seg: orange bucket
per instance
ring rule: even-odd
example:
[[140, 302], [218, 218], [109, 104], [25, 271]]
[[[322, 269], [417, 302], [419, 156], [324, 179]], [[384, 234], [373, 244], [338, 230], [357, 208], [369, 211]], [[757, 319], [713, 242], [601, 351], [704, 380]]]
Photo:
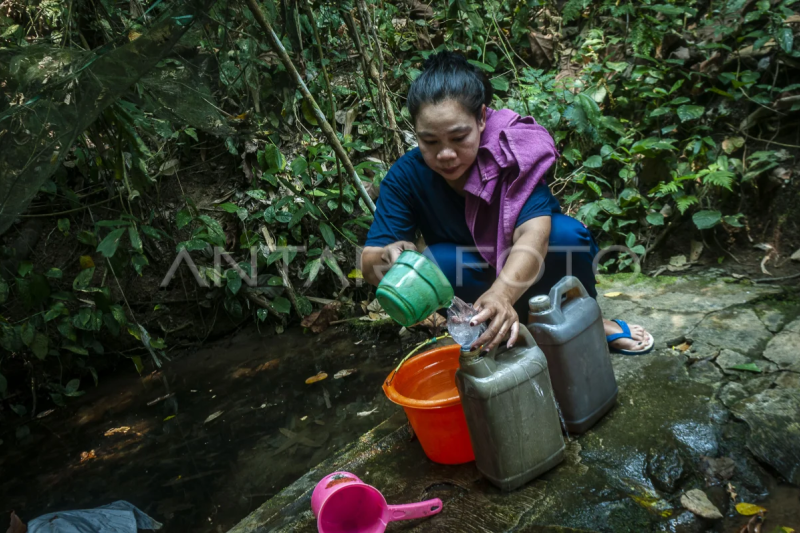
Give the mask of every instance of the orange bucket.
[[434, 462], [444, 464], [460, 464], [473, 461], [475, 458], [458, 390], [455, 381], [455, 373], [459, 366], [460, 345], [453, 344], [428, 351], [411, 358], [387, 378], [383, 385], [383, 389], [389, 400], [403, 407], [411, 425], [427, 457]]

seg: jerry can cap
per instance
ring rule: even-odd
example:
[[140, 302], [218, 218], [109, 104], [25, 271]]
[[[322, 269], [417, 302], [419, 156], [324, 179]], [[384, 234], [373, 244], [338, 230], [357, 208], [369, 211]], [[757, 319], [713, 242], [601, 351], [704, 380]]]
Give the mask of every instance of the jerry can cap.
[[536, 313], [545, 311], [549, 309], [551, 305], [551, 301], [549, 295], [540, 295], [532, 297], [529, 301], [529, 308], [531, 312]]

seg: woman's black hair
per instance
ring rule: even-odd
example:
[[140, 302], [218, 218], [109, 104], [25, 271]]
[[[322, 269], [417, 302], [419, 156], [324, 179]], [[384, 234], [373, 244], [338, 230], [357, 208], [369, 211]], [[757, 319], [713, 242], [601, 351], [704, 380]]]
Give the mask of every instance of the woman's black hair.
[[447, 99], [454, 99], [477, 118], [479, 118], [483, 104], [489, 105], [492, 99], [493, 88], [482, 71], [468, 62], [465, 56], [455, 52], [445, 51], [430, 55], [425, 62], [423, 72], [412, 82], [407, 99], [407, 106], [414, 124], [419, 111], [424, 104], [437, 104]]

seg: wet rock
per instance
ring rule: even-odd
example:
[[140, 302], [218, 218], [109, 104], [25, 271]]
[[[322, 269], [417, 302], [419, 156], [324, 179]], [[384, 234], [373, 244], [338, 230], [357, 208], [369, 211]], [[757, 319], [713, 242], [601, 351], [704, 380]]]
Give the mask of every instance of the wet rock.
[[749, 372], [749, 371], [736, 369], [732, 368], [739, 365], [746, 365], [752, 363], [756, 365], [761, 372], [772, 372], [777, 370], [777, 366], [770, 361], [751, 357], [730, 349], [723, 349], [715, 360], [716, 364], [720, 367], [725, 374], [733, 375], [737, 375]]
[[752, 357], [758, 356], [772, 336], [770, 332], [766, 329], [753, 310], [748, 308], [738, 308], [721, 311], [705, 318], [692, 333], [693, 337], [719, 347], [739, 352]]
[[723, 516], [717, 507], [713, 505], [704, 492], [699, 489], [693, 489], [683, 494], [680, 499], [681, 505], [693, 513], [704, 518], [713, 519], [721, 519]]
[[722, 413], [709, 412], [709, 423], [705, 424], [692, 421], [685, 421], [674, 424], [671, 428], [672, 433], [674, 437], [682, 446], [683, 451], [693, 456], [710, 455], [716, 455], [718, 452], [718, 442], [715, 428], [711, 423], [713, 419]]
[[714, 385], [720, 385], [724, 380], [724, 375], [720, 369], [710, 360], [701, 360], [689, 366], [688, 371], [689, 377], [694, 380], [703, 383]]
[[[757, 374], [749, 373], [743, 377], [742, 384], [748, 392], [748, 396], [757, 394], [771, 387], [776, 378], [776, 373], [771, 373]], [[756, 363], [760, 366], [762, 364]]]
[[723, 445], [720, 451], [720, 456], [731, 458], [735, 464], [734, 473], [732, 478], [719, 484], [726, 487], [728, 483], [732, 484], [739, 495], [738, 501], [759, 501], [766, 496], [772, 483], [771, 476], [765, 471], [746, 446], [746, 438], [749, 431], [747, 424], [737, 422], [725, 425], [721, 438]]
[[746, 422], [750, 430], [747, 439], [747, 445], [754, 455], [777, 470], [791, 483], [800, 485], [800, 390], [789, 388], [777, 388], [763, 391], [734, 405], [731, 412]]
[[660, 525], [659, 529], [656, 531], [667, 533], [702, 533], [706, 531], [706, 528], [703, 519], [698, 517], [690, 511], [687, 510], [682, 512], [668, 521]]
[[730, 408], [735, 404], [751, 395], [740, 382], [728, 382], [721, 390], [719, 394], [720, 401], [727, 407]]
[[791, 323], [773, 338], [769, 342], [764, 352], [763, 357], [775, 363], [783, 370], [790, 370], [796, 372], [800, 372], [800, 318]]
[[734, 460], [728, 457], [715, 458], [704, 456], [701, 457], [700, 470], [706, 479], [707, 485], [719, 484], [732, 478], [736, 469], [736, 464]]
[[[743, 290], [741, 286], [727, 284], [716, 280], [711, 281], [688, 277], [655, 279], [640, 276], [631, 278], [626, 282], [616, 282], [604, 287], [602, 292], [617, 291], [621, 292], [631, 301], [635, 302], [644, 308], [666, 311], [675, 316], [698, 313], [704, 314], [751, 302], [767, 295], [780, 293], [782, 289], [773, 287], [751, 287]], [[678, 333], [673, 333], [670, 337], [675, 337]]]
[[691, 339], [691, 349], [683, 353], [690, 359], [699, 361], [706, 359], [714, 359], [720, 352], [719, 348], [701, 340]]
[[716, 485], [704, 489], [704, 492], [713, 506], [721, 512], [722, 516], [726, 514], [730, 506], [730, 497], [723, 485]]
[[786, 322], [786, 318], [784, 314], [777, 310], [772, 308], [761, 311], [760, 315], [761, 321], [770, 332], [777, 333], [783, 328]]
[[777, 387], [782, 388], [791, 388], [800, 389], [800, 373], [786, 372], [781, 372], [774, 382]]
[[647, 459], [647, 474], [655, 487], [662, 492], [673, 493], [677, 489], [679, 481], [684, 477], [684, 462], [678, 450], [674, 448], [662, 453], [656, 450], [651, 449]]

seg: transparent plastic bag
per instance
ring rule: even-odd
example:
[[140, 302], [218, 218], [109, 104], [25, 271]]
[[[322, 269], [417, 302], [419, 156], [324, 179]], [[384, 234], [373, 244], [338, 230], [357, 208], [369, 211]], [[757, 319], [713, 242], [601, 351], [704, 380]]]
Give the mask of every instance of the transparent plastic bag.
[[461, 345], [462, 349], [469, 350], [472, 343], [480, 337], [486, 329], [486, 323], [482, 323], [472, 327], [469, 322], [479, 313], [473, 307], [473, 305], [465, 302], [458, 297], [454, 297], [452, 305], [448, 308], [447, 315], [447, 329], [457, 343]]

